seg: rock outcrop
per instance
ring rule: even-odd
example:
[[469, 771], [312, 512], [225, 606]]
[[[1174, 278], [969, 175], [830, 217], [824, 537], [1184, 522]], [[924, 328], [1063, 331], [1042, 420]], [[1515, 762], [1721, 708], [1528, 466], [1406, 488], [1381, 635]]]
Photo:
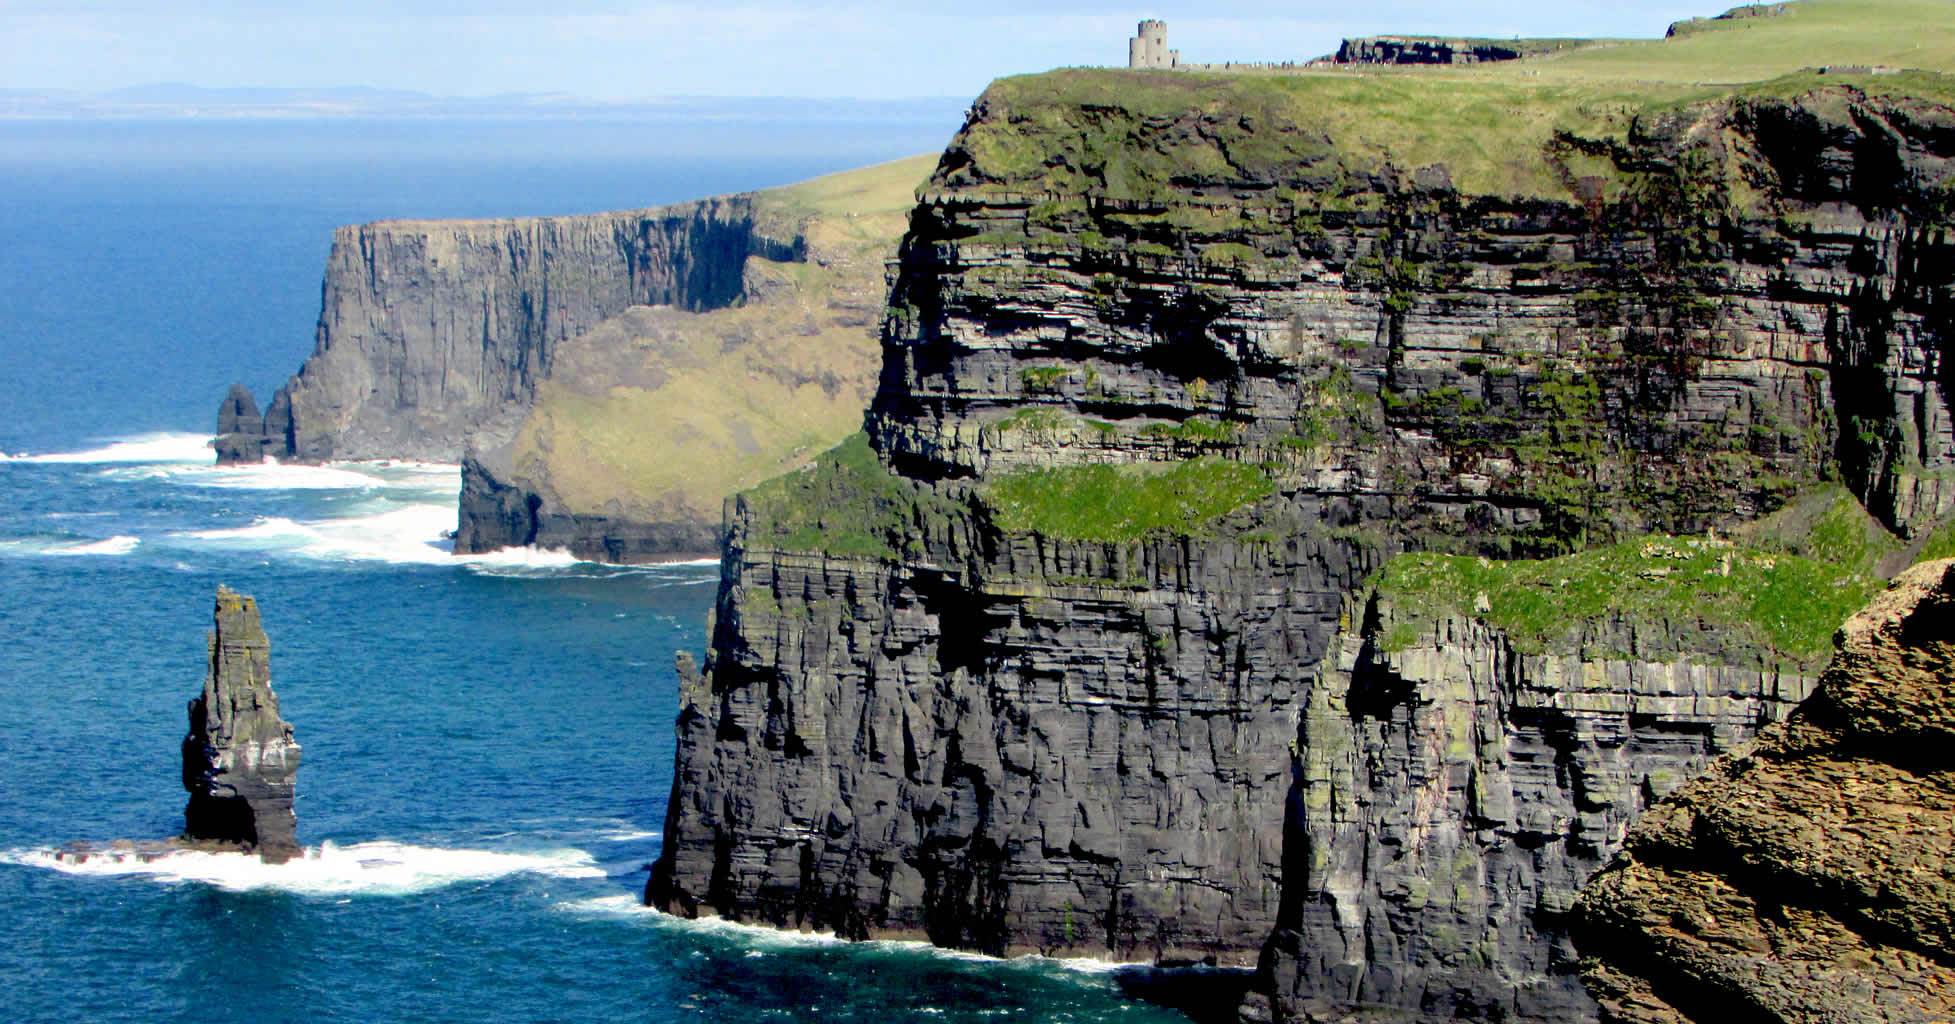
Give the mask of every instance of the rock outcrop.
[[1955, 507], [1940, 308], [1954, 263], [1937, 229], [1955, 113], [1932, 102], [1839, 89], [1711, 103], [1461, 147], [1379, 151], [1333, 133], [1340, 106], [1369, 81], [1067, 72], [994, 84], [944, 158], [912, 218], [890, 293], [881, 383], [860, 440], [735, 502], [710, 657], [682, 694], [678, 771], [649, 901], [667, 909], [984, 949], [1246, 964], [1264, 958], [1267, 1006], [1287, 1017], [1371, 999], [1403, 1016], [1591, 1014], [1565, 950], [1566, 904], [1648, 800], [1803, 696], [1805, 673], [1652, 612], [1598, 627], [1596, 651], [1519, 654], [1465, 616], [1431, 635], [1429, 656], [1362, 657], [1361, 581], [1403, 551], [1442, 551], [1499, 559], [1561, 553], [1658, 530], [1699, 535], [1759, 517], [1837, 474], [1894, 530], [1923, 530]]
[[189, 732], [183, 743], [183, 784], [190, 794], [183, 838], [186, 842], [236, 847], [258, 854], [267, 863], [281, 863], [301, 855], [293, 803], [301, 752], [290, 725], [280, 717], [277, 697], [269, 685], [269, 645], [255, 600], [220, 587], [216, 596], [213, 631], [208, 641], [209, 663], [202, 695], [189, 703]]
[[1644, 816], [1628, 834], [1622, 855], [1591, 880], [1574, 907], [1587, 978], [1607, 1021], [1642, 1024], [1744, 1020], [1766, 1022], [1922, 1022], [1955, 1019], [1955, 560], [1915, 566], [1838, 632], [1836, 656], [1812, 699], [1753, 743], [1726, 756]]

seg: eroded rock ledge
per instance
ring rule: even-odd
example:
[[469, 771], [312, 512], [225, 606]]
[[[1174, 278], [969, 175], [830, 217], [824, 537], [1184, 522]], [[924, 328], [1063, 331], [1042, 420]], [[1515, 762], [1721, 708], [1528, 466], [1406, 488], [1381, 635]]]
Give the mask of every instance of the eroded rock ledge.
[[1604, 1021], [1640, 1024], [1695, 1022], [1920, 1022], [1955, 1018], [1955, 560], [1913, 567], [1838, 632], [1836, 656], [1816, 694], [1792, 715], [1655, 807], [1629, 832], [1622, 856], [1591, 881], [1575, 907], [1588, 984], [1602, 1005]]

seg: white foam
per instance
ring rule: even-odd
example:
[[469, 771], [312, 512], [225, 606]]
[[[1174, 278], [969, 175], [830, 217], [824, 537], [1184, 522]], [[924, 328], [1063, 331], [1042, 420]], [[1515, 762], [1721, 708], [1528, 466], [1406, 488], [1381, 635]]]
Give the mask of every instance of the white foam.
[[637, 897], [624, 894], [562, 902], [559, 910], [591, 916], [647, 919], [663, 925], [729, 938], [750, 949], [749, 957], [773, 949], [826, 947], [847, 944], [864, 950], [927, 956], [938, 959], [1025, 968], [1051, 968], [1084, 974], [1105, 974], [1152, 966], [1145, 963], [1111, 961], [1091, 958], [1053, 958], [1034, 954], [1009, 959], [937, 946], [918, 940], [871, 940], [852, 944], [832, 933], [792, 931], [710, 917], [686, 919], [643, 905]]
[[177, 851], [148, 859], [132, 851], [94, 854], [78, 862], [61, 859], [54, 850], [16, 851], [0, 855], [0, 862], [42, 867], [71, 875], [93, 877], [145, 877], [169, 884], [200, 883], [231, 891], [272, 890], [312, 896], [359, 895], [412, 895], [466, 882], [484, 882], [524, 873], [557, 878], [603, 878], [603, 873], [586, 852], [571, 849], [533, 853], [514, 853], [465, 849], [442, 849], [387, 842], [360, 843], [342, 847], [329, 842], [308, 849], [306, 857], [278, 865], [267, 864], [251, 854]]
[[464, 563], [488, 573], [498, 570], [547, 570], [567, 568], [585, 563], [564, 549], [506, 548], [483, 554], [453, 556], [450, 560], [457, 563]]
[[181, 433], [153, 433], [110, 442], [103, 447], [74, 452], [39, 454], [19, 454], [5, 461], [42, 464], [172, 463], [213, 464], [216, 458], [209, 435]]
[[51, 556], [115, 556], [126, 555], [137, 549], [141, 542], [138, 537], [119, 535], [101, 541], [49, 545], [41, 553]]
[[174, 535], [178, 538], [218, 543], [223, 546], [275, 551], [317, 560], [381, 562], [391, 564], [447, 564], [452, 561], [452, 542], [442, 535], [454, 525], [454, 512], [451, 506], [417, 502], [409, 503], [383, 502], [384, 512], [343, 518], [299, 521], [284, 517], [262, 517], [245, 527], [197, 531]]
[[379, 489], [410, 491], [452, 502], [460, 489], [460, 466], [424, 463], [336, 462], [321, 465], [283, 464], [271, 460], [255, 464], [214, 465], [154, 464], [110, 469], [103, 475], [120, 480], [163, 480], [180, 485], [219, 489], [281, 491], [367, 491]]

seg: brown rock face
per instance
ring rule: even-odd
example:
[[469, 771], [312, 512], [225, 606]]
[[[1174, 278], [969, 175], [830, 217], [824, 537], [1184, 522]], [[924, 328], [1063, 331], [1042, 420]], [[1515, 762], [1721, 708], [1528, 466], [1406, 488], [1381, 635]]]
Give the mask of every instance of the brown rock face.
[[268, 642], [254, 598], [219, 587], [214, 610], [215, 628], [209, 639], [209, 668], [201, 696], [189, 704], [189, 733], [183, 742], [183, 780], [189, 793], [184, 840], [234, 846], [259, 853], [267, 863], [281, 863], [303, 853], [297, 841], [293, 801], [301, 748], [294, 740], [291, 726], [280, 717], [277, 697], [269, 685]]
[[1576, 905], [1586, 979], [1609, 1021], [1908, 1022], [1955, 1018], [1955, 560], [1916, 566], [1841, 629], [1837, 654], [1817, 693], [1792, 716], [1654, 808], [1628, 835], [1624, 855], [1593, 879]]

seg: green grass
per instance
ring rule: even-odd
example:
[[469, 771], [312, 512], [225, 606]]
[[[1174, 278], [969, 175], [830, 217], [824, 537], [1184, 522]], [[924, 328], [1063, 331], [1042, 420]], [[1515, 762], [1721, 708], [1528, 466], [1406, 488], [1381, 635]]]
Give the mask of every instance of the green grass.
[[948, 516], [956, 513], [946, 501], [889, 473], [869, 446], [866, 435], [858, 431], [802, 469], [770, 480], [741, 495], [750, 513], [748, 543], [755, 546], [797, 551], [816, 551], [839, 556], [891, 559], [899, 556], [915, 522], [922, 516]]
[[1674, 38], [1581, 49], [1526, 62], [1527, 68], [1545, 79], [1570, 78], [1699, 83], [1759, 82], [1805, 68], [1832, 65], [1882, 65], [1955, 73], [1955, 4], [1947, 0], [1809, 0], [1785, 5], [1784, 15], [1697, 22]]
[[[1548, 152], [1559, 131], [1590, 138], [1625, 139], [1633, 119], [1733, 95], [1793, 96], [1818, 87], [1846, 84], [1872, 93], [1948, 100], [1955, 87], [1955, 3], [1950, 0], [1812, 0], [1790, 4], [1784, 16], [1718, 22], [1673, 40], [1614, 41], [1520, 61], [1452, 68], [1370, 68], [1275, 74], [1228, 74], [1076, 69], [998, 80], [979, 102], [984, 115], [959, 139], [971, 162], [948, 162], [932, 186], [1148, 199], [1168, 195], [1170, 180], [1261, 181], [1314, 193], [1325, 210], [1356, 181], [1390, 166], [1402, 171], [1444, 164], [1457, 188], [1469, 194], [1568, 197], [1568, 181], [1597, 171], [1578, 154]], [[1818, 76], [1803, 69], [1844, 63], [1918, 68], [1925, 74]], [[1201, 131], [1165, 132], [1158, 125], [1198, 118]]]
[[1715, 541], [1654, 536], [1548, 560], [1502, 561], [1415, 552], [1392, 559], [1374, 579], [1380, 596], [1391, 601], [1395, 612], [1383, 644], [1389, 649], [1410, 644], [1434, 619], [1451, 614], [1472, 614], [1505, 632], [1523, 653], [1541, 653], [1575, 641], [1582, 626], [1617, 615], [1645, 621], [1698, 619], [1706, 626], [1753, 645], [1770, 666], [1815, 669], [1831, 655], [1831, 637], [1842, 621], [1882, 587], [1881, 580], [1854, 570], [1780, 552], [1767, 552]]
[[1190, 444], [1220, 444], [1233, 441], [1240, 432], [1240, 424], [1222, 420], [1209, 416], [1195, 416], [1176, 424], [1152, 424], [1141, 429], [1140, 436], [1169, 439]]
[[857, 217], [888, 213], [906, 213], [914, 205], [916, 188], [930, 175], [938, 159], [937, 154], [925, 154], [829, 175], [768, 190], [760, 194], [799, 216], [830, 217]]
[[1035, 533], [1054, 538], [1094, 541], [1130, 540], [1156, 533], [1198, 535], [1218, 518], [1273, 494], [1276, 487], [1262, 470], [1211, 456], [1171, 464], [1110, 466], [1102, 465], [1020, 469], [991, 481], [981, 492], [998, 526], [1010, 533]]

